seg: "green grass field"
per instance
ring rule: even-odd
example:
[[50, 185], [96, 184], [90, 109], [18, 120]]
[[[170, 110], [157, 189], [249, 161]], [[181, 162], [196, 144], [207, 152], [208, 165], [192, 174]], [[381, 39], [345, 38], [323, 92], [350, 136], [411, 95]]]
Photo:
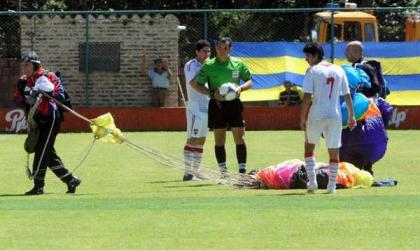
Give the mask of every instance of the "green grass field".
[[[181, 170], [163, 166], [124, 145], [109, 144], [98, 142], [86, 162], [76, 174], [84, 180], [76, 195], [65, 195], [66, 187], [49, 173], [45, 189], [47, 194], [35, 197], [19, 196], [32, 187], [32, 183], [26, 178], [24, 168], [25, 156], [22, 145], [25, 137], [21, 135], [0, 135], [0, 249], [327, 249], [417, 249], [420, 245], [420, 193], [419, 189], [420, 161], [418, 142], [420, 131], [389, 131], [390, 141], [387, 154], [374, 168], [377, 179], [392, 177], [400, 181], [397, 187], [340, 190], [334, 195], [326, 195], [321, 191], [314, 195], [307, 195], [305, 190], [242, 190], [207, 182], [180, 182], [183, 174]], [[301, 158], [303, 133], [298, 131], [247, 131], [248, 157], [248, 169], [260, 168], [289, 159]], [[179, 132], [140, 132], [124, 134], [130, 139], [160, 149], [164, 152], [181, 156], [186, 134]], [[67, 166], [72, 169], [83, 155], [83, 150], [90, 142], [91, 134], [60, 134], [56, 146]], [[230, 135], [227, 147], [230, 171], [237, 171], [235, 151]], [[210, 133], [205, 149], [205, 164], [214, 164], [213, 139]], [[322, 148], [317, 151], [317, 160], [327, 161], [326, 150]]]

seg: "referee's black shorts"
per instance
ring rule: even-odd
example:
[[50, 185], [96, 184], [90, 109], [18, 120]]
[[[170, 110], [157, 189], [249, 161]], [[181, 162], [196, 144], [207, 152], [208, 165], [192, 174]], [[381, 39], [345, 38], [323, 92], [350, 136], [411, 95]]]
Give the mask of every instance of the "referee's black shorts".
[[219, 102], [214, 99], [210, 99], [209, 103], [208, 116], [208, 127], [211, 129], [218, 129], [236, 127], [244, 127], [243, 111], [243, 107], [242, 102], [238, 99], [230, 101], [223, 101]]

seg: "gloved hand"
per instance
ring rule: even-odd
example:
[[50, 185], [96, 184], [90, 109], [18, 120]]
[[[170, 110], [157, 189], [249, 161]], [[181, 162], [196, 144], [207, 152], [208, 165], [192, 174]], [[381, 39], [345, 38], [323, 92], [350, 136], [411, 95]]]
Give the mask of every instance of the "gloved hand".
[[31, 89], [30, 89], [25, 96], [25, 103], [26, 103], [31, 106], [33, 106], [35, 103], [37, 98], [42, 98], [42, 92]]
[[41, 96], [42, 97], [43, 92], [32, 89], [30, 91], [30, 95], [35, 98], [38, 96], [38, 98], [40, 94]]
[[25, 103], [31, 106], [34, 105], [35, 101], [36, 101], [36, 97], [35, 97], [31, 95], [27, 95], [23, 96], [25, 97]]

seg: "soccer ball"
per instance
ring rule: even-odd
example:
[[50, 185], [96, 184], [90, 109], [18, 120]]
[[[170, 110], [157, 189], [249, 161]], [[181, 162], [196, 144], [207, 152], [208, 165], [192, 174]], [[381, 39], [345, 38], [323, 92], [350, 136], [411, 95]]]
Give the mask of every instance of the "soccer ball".
[[224, 83], [224, 84], [220, 86], [218, 90], [220, 95], [222, 95], [226, 101], [230, 101], [234, 100], [237, 96], [236, 90], [237, 91], [239, 87], [236, 84], [228, 82], [229, 83]]

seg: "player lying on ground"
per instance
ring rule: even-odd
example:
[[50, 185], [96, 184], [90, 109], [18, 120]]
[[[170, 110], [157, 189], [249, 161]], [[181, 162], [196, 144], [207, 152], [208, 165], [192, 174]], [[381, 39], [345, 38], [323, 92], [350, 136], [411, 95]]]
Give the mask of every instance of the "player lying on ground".
[[[290, 160], [261, 169], [252, 171], [236, 185], [239, 187], [253, 188], [260, 189], [305, 189], [308, 181], [308, 178], [304, 163], [299, 160]], [[373, 177], [369, 172], [359, 169], [350, 163], [340, 162], [338, 166], [338, 170], [336, 178], [336, 188], [350, 188], [359, 186], [370, 187], [373, 182]], [[314, 169], [319, 189], [326, 189], [328, 185], [330, 173], [328, 164], [322, 163], [316, 163]]]

